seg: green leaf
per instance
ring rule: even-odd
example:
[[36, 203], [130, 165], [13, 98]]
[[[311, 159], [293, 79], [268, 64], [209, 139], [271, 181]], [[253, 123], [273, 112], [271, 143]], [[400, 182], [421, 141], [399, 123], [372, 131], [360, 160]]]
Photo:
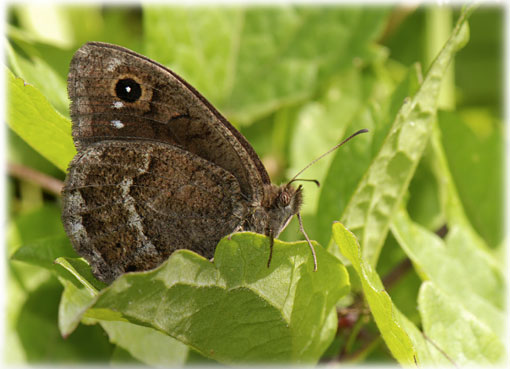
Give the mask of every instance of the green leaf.
[[173, 365], [184, 365], [187, 359], [189, 350], [187, 346], [169, 336], [154, 329], [125, 322], [101, 321], [100, 324], [107, 333], [111, 342], [121, 347], [126, 350], [135, 358], [148, 365], [156, 367], [163, 367]]
[[444, 225], [445, 219], [440, 202], [438, 181], [433, 170], [433, 156], [430, 142], [418, 166], [408, 189], [410, 195], [406, 202], [406, 207], [412, 219], [431, 230], [438, 230]]
[[[17, 75], [38, 89], [50, 102], [54, 108], [62, 114], [68, 114], [69, 108], [69, 100], [67, 96], [66, 80], [61, 77], [54, 69], [43, 60], [34, 47], [23, 41], [19, 41], [19, 43], [15, 44], [16, 48], [8, 42], [7, 47], [7, 56], [10, 64]], [[10, 34], [11, 38], [13, 33], [11, 30]], [[19, 49], [21, 46], [21, 52]]]
[[49, 269], [53, 269], [55, 259], [62, 256], [69, 257], [76, 257], [78, 256], [73, 249], [67, 236], [57, 236], [55, 237], [45, 238], [24, 245], [17, 249], [15, 253], [11, 257], [12, 260], [22, 261]]
[[444, 354], [459, 367], [475, 365], [502, 364], [505, 354], [505, 348], [501, 340], [484, 324], [479, 320], [477, 316], [472, 314], [459, 305], [457, 300], [452, 298], [433, 283], [434, 282], [424, 282], [420, 290], [419, 301], [419, 308], [422, 318], [424, 331], [428, 339], [441, 348]]
[[470, 111], [463, 114], [474, 123], [469, 125], [458, 113], [453, 112], [439, 111], [438, 120], [441, 133], [441, 140], [450, 169], [452, 178], [466, 214], [474, 228], [484, 237], [488, 244], [495, 246], [501, 242], [503, 237], [504, 177], [503, 163], [504, 137], [502, 130], [501, 123], [484, 111]]
[[[96, 279], [93, 275], [88, 264], [84, 259], [80, 258], [72, 258], [60, 257], [55, 260], [55, 263], [59, 265], [66, 270], [82, 285], [86, 287], [91, 293], [95, 295], [106, 286], [106, 284]], [[71, 277], [66, 279], [73, 280]]]
[[52, 278], [30, 293], [17, 315], [16, 333], [25, 353], [25, 363], [42, 364], [40, 363], [65, 364], [76, 363], [89, 364], [95, 362], [106, 362], [111, 354], [112, 346], [108, 342], [102, 330], [98, 327], [80, 326], [72, 336], [64, 340], [57, 328], [57, 315], [58, 301], [63, 289], [56, 279]]
[[63, 172], [38, 153], [8, 127], [6, 128], [6, 142], [8, 143], [7, 148], [6, 157], [9, 164], [17, 164], [25, 166], [58, 179], [63, 179]]
[[[354, 117], [348, 129], [350, 134], [361, 128], [369, 129], [368, 133], [356, 138], [341, 148], [335, 153], [325, 179], [322, 183], [317, 214], [317, 231], [315, 236], [320, 243], [326, 244], [331, 238], [331, 223], [338, 215], [343, 213], [347, 204], [374, 157], [378, 152], [398, 112], [399, 107], [406, 97], [412, 95], [417, 90], [421, 76], [419, 68], [416, 64], [407, 74], [395, 89], [392, 94], [381, 102], [374, 102], [366, 105], [358, 115]], [[328, 250], [338, 256], [338, 247]]]
[[[388, 230], [392, 214], [398, 206], [407, 188], [425, 148], [431, 132], [431, 127], [435, 118], [437, 99], [441, 85], [442, 77], [455, 52], [467, 42], [468, 38], [467, 19], [472, 9], [462, 13], [449, 39], [429, 69], [422, 84], [414, 96], [410, 99], [405, 100], [380, 150], [371, 163], [370, 167], [363, 177], [349, 201], [341, 217], [341, 221], [360, 238], [362, 254], [371, 265], [375, 265]], [[330, 243], [329, 249], [334, 248]]]
[[[433, 135], [432, 136], [431, 145], [434, 157], [433, 166], [434, 175], [436, 176], [439, 189], [440, 201], [441, 207], [446, 219], [447, 224], [449, 228], [460, 227], [463, 231], [463, 237], [469, 242], [476, 246], [482, 253], [486, 253], [491, 252], [485, 242], [476, 232], [471, 225], [465, 211], [454, 182], [452, 176], [443, 147], [440, 140], [440, 132], [436, 124], [432, 128]], [[500, 260], [496, 260], [500, 268], [504, 268]]]
[[360, 64], [373, 56], [370, 47], [382, 29], [387, 9], [288, 7], [280, 8], [250, 8], [230, 7], [210, 8], [145, 6], [144, 11], [144, 28], [146, 36], [146, 52], [152, 58], [171, 67], [186, 79], [234, 122], [249, 123], [287, 105], [294, 104], [311, 96], [326, 77], [356, 61]]
[[9, 240], [9, 248], [16, 249], [21, 246], [37, 242], [47, 238], [58, 237], [63, 237], [65, 234], [60, 217], [60, 207], [55, 204], [48, 203], [44, 205], [29, 211], [18, 214], [13, 218], [10, 219], [12, 225], [15, 229], [17, 234], [17, 240]]
[[84, 313], [93, 301], [97, 294], [95, 290], [70, 278], [60, 278], [60, 281], [64, 287], [64, 290], [61, 296], [58, 313], [58, 325], [62, 337], [67, 338], [78, 326]]
[[453, 364], [451, 360], [439, 347], [429, 340], [427, 336], [421, 331], [407, 317], [397, 310], [394, 312], [398, 318], [399, 322], [410, 338], [417, 353], [417, 363], [426, 366], [432, 366], [441, 367], [450, 366]]
[[505, 319], [502, 309], [503, 302], [504, 280], [503, 276], [490, 258], [464, 236], [465, 232], [460, 226], [454, 226], [449, 232], [445, 243], [439, 237], [411, 221], [404, 210], [400, 210], [394, 216], [391, 228], [393, 233], [406, 253], [420, 272], [422, 279], [432, 281], [461, 306], [474, 315], [483, 322], [495, 332], [502, 334]]
[[268, 238], [257, 234], [242, 233], [233, 235], [231, 240], [223, 239], [216, 248], [214, 264], [192, 252], [185, 250], [178, 250], [160, 267], [152, 271], [126, 274], [120, 277], [110, 286], [101, 291], [92, 307], [86, 312], [86, 317], [105, 321], [127, 321], [159, 330], [194, 348], [203, 355], [221, 362], [316, 362], [332, 340], [337, 327], [335, 303], [349, 291], [348, 275], [342, 264], [320, 247], [316, 246], [319, 267], [317, 272], [313, 272], [313, 264], [309, 246], [305, 242], [286, 243], [276, 240], [271, 268], [267, 268]]
[[60, 267], [57, 271], [60, 281], [64, 287], [64, 291], [61, 296], [58, 313], [59, 317], [58, 323], [60, 331], [63, 337], [67, 337], [78, 327], [83, 315], [91, 305], [101, 289], [107, 287], [104, 283], [95, 279], [91, 272], [90, 267], [83, 259], [79, 258], [59, 257], [53, 262]]
[[7, 121], [12, 130], [27, 142], [32, 147], [51, 162], [63, 171], [65, 171], [70, 161], [76, 153], [71, 136], [71, 122], [61, 115], [52, 107], [44, 96], [34, 87], [25, 83], [22, 79], [15, 77], [11, 72], [7, 70], [7, 90], [8, 94], [7, 109]]
[[504, 92], [505, 86], [503, 82], [506, 62], [505, 53], [505, 12], [503, 7], [481, 6], [473, 15], [470, 21], [471, 36], [469, 44], [459, 53], [459, 57], [455, 64], [456, 87], [459, 91], [459, 103], [465, 106], [486, 106], [501, 117], [505, 103]]
[[[301, 108], [296, 117], [297, 121], [293, 130], [290, 145], [290, 166], [287, 172], [287, 178], [292, 178], [313, 160], [348, 136], [361, 128], [373, 129], [374, 123], [370, 116], [369, 101], [376, 105], [383, 99], [377, 94], [384, 90], [383, 83], [376, 84], [377, 78], [371, 73], [372, 65], [369, 72], [361, 68], [351, 68], [339, 73], [331, 79], [327, 90], [321, 98], [310, 102]], [[317, 201], [322, 193], [314, 184], [304, 182], [303, 185], [306, 196], [302, 210], [303, 214], [322, 214], [317, 209]], [[318, 180], [322, 184], [335, 155], [327, 155], [307, 169], [304, 176]], [[320, 231], [312, 232], [313, 237], [326, 243], [330, 238], [330, 230], [331, 222], [339, 212], [335, 212], [334, 217], [327, 220], [326, 235]], [[366, 148], [367, 136], [356, 139], [338, 150], [337, 153], [344, 150], [355, 142], [358, 147], [362, 146]], [[336, 208], [329, 203], [328, 209]], [[331, 188], [338, 194], [336, 187]], [[360, 170], [366, 169], [362, 165]], [[342, 177], [339, 182], [346, 179]], [[316, 220], [320, 224], [320, 218]]]
[[399, 363], [403, 365], [411, 365], [417, 363], [417, 353], [409, 336], [402, 326], [402, 315], [393, 304], [378, 275], [362, 257], [360, 251], [360, 247], [354, 235], [339, 222], [333, 223], [333, 236], [343, 255], [349, 260], [359, 277], [361, 281], [364, 294], [373, 316], [385, 342], [392, 354]]

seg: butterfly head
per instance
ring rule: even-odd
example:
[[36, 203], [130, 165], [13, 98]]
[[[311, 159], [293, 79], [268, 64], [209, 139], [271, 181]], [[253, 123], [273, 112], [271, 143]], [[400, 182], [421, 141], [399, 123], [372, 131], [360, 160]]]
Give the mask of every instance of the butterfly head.
[[272, 230], [274, 237], [277, 237], [286, 227], [294, 215], [298, 213], [302, 204], [302, 186], [295, 187], [289, 184], [278, 186], [272, 185], [271, 191], [268, 192], [269, 196], [267, 200], [266, 207], [268, 213], [269, 227]]

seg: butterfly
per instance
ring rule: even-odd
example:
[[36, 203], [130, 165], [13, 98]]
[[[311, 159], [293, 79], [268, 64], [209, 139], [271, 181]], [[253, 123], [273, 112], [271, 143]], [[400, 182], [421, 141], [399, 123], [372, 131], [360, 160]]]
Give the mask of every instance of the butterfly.
[[[75, 250], [88, 261], [96, 278], [109, 284], [122, 273], [152, 269], [165, 261], [176, 249], [189, 249], [211, 259], [214, 255], [215, 247], [221, 238], [239, 231], [250, 231], [266, 235], [270, 238], [269, 266], [273, 248], [273, 242], [296, 214], [304, 231], [299, 213], [302, 202], [302, 186], [293, 186], [294, 179], [283, 185], [272, 184], [262, 162], [248, 141], [193, 87], [171, 70], [148, 58], [120, 46], [90, 41], [76, 51], [71, 61], [68, 79], [68, 92], [71, 102], [72, 133], [77, 152], [70, 164], [62, 194], [62, 222]], [[304, 233], [311, 249], [316, 271], [317, 263], [312, 243]]]

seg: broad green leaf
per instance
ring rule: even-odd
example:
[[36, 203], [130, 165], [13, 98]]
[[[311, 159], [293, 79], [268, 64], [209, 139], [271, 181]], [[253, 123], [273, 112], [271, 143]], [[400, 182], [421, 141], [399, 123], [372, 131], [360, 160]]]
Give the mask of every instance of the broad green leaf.
[[12, 260], [22, 261], [49, 269], [53, 268], [55, 259], [62, 256], [69, 257], [76, 257], [78, 256], [71, 246], [69, 239], [65, 236], [57, 236], [53, 237], [45, 238], [22, 245], [11, 257]]
[[505, 28], [507, 24], [505, 20], [506, 12], [505, 6], [482, 6], [474, 13], [470, 23], [471, 34], [469, 44], [459, 53], [459, 57], [455, 63], [456, 85], [458, 91], [459, 105], [466, 106], [486, 106], [497, 114], [502, 117], [503, 109], [505, 105], [505, 85], [504, 81], [506, 60], [505, 55]]
[[[29, 44], [24, 45], [22, 40], [19, 45], [15, 48], [8, 44], [7, 51], [7, 55], [9, 63], [16, 75], [39, 90], [49, 101], [56, 110], [62, 114], [68, 114], [69, 108], [69, 100], [67, 96], [66, 80], [62, 78], [59, 74], [39, 56], [37, 51]], [[23, 54], [17, 49], [21, 46]]]
[[100, 327], [80, 326], [73, 335], [64, 340], [57, 327], [57, 312], [59, 298], [62, 292], [62, 287], [53, 277], [30, 293], [18, 313], [16, 328], [18, 338], [24, 350], [25, 358], [25, 364], [30, 363], [35, 364], [50, 363], [54, 366], [58, 364], [69, 364], [74, 363], [91, 364], [95, 362], [106, 362], [111, 354], [112, 348]]
[[17, 164], [25, 166], [38, 171], [54, 178], [63, 179], [63, 172], [38, 153], [21, 138], [8, 127], [7, 126], [6, 133], [6, 159], [9, 164]]
[[37, 5], [33, 4], [28, 5], [20, 5], [15, 8], [16, 10], [18, 21], [21, 25], [37, 38], [46, 42], [66, 47], [71, 46], [71, 40], [73, 35], [71, 31], [71, 25], [65, 14], [65, 8], [54, 4]]
[[382, 29], [387, 9], [340, 8], [324, 7], [313, 8], [309, 7], [248, 8], [234, 7], [205, 8], [144, 6], [144, 29], [146, 36], [146, 50], [148, 55], [158, 61], [173, 68], [199, 90], [216, 106], [235, 122], [249, 123], [280, 108], [303, 100], [313, 95], [324, 78], [356, 61], [360, 64], [372, 57], [371, 45]]
[[[482, 253], [487, 253], [490, 251], [486, 243], [476, 232], [471, 225], [465, 211], [454, 182], [452, 176], [443, 147], [440, 141], [440, 132], [436, 124], [432, 128], [433, 133], [432, 135], [431, 146], [434, 154], [433, 169], [435, 175], [438, 179], [438, 183], [440, 199], [440, 205], [445, 216], [448, 227], [451, 228], [458, 226], [463, 230], [463, 237], [469, 242], [477, 246]], [[503, 268], [503, 266], [500, 262], [498, 267]]]
[[[360, 128], [368, 128], [369, 132], [355, 139], [339, 149], [334, 155], [324, 181], [322, 182], [317, 214], [317, 231], [315, 236], [319, 243], [327, 243], [331, 238], [331, 222], [342, 213], [371, 162], [379, 150], [397, 114], [399, 107], [406, 97], [410, 96], [417, 90], [421, 76], [419, 68], [416, 64], [407, 74], [395, 89], [392, 94], [382, 101], [374, 102], [364, 107], [359, 115], [355, 116], [349, 127], [349, 134]], [[338, 256], [338, 247], [328, 250]]]
[[494, 331], [501, 335], [504, 324], [504, 315], [502, 308], [504, 285], [503, 275], [480, 249], [463, 236], [465, 232], [460, 226], [455, 226], [450, 230], [445, 242], [433, 233], [412, 222], [404, 210], [400, 210], [394, 215], [391, 229], [400, 244], [419, 271], [423, 279], [431, 280], [461, 306], [474, 315]]
[[71, 122], [61, 115], [50, 105], [45, 97], [34, 87], [25, 83], [22, 79], [15, 77], [11, 72], [7, 70], [7, 91], [8, 95], [7, 106], [7, 122], [11, 129], [15, 132], [37, 151], [60, 169], [65, 171], [69, 163], [76, 152], [73, 143], [71, 135]]
[[469, 230], [464, 229], [461, 225], [454, 225], [449, 231], [445, 240], [445, 246], [457, 259], [462, 262], [465, 271], [469, 271], [468, 281], [470, 281], [472, 290], [476, 293], [481, 296], [503, 312], [505, 296], [504, 292], [506, 288], [505, 275], [498, 262], [493, 255], [480, 248], [476, 242], [471, 238]]
[[[4, 326], [5, 342], [9, 343], [3, 359], [5, 363], [12, 364], [26, 363], [32, 353], [26, 353], [27, 349], [37, 351], [40, 346], [28, 344], [28, 332], [21, 332], [19, 320], [32, 294], [37, 294], [38, 289], [49, 282], [52, 276], [48, 270], [29, 264], [12, 261], [8, 257], [6, 265], [6, 282], [4, 288], [4, 292], [8, 302], [5, 307]], [[5, 234], [6, 240], [5, 244], [4, 255], [9, 256], [23, 245], [27, 244], [36, 243], [43, 238], [53, 235], [62, 228], [58, 217], [59, 213], [55, 206], [45, 206], [23, 214], [18, 212], [9, 217]], [[43, 298], [38, 304], [47, 303]], [[31, 329], [40, 329], [35, 324]], [[58, 289], [59, 286], [54, 283]]]
[[173, 338], [154, 329], [125, 322], [101, 321], [100, 324], [107, 333], [111, 342], [121, 347], [127, 351], [135, 358], [148, 365], [156, 367], [163, 367], [173, 365], [184, 365], [187, 359], [189, 350], [187, 346]]
[[354, 235], [340, 223], [337, 222], [333, 224], [333, 236], [343, 255], [349, 260], [359, 277], [362, 284], [364, 295], [383, 338], [385, 342], [392, 354], [399, 363], [403, 365], [410, 365], [417, 364], [417, 353], [409, 336], [402, 326], [401, 318], [401, 314], [393, 304], [390, 297], [386, 291], [385, 291], [379, 276], [363, 258], [360, 251], [360, 247]]
[[79, 283], [79, 281], [68, 278], [60, 278], [60, 282], [65, 287], [60, 299], [58, 314], [58, 325], [62, 337], [67, 338], [78, 326], [81, 320], [81, 317], [97, 295], [97, 291], [89, 286]]
[[491, 246], [496, 246], [502, 241], [503, 231], [503, 201], [504, 172], [503, 163], [504, 137], [500, 123], [488, 113], [471, 111], [463, 114], [474, 123], [470, 125], [458, 113], [452, 112], [440, 111], [438, 115], [438, 121], [441, 133], [441, 140], [455, 186], [466, 213], [473, 226]]
[[[8, 261], [5, 269], [6, 273], [6, 281], [3, 292], [7, 298], [8, 303], [5, 305], [4, 326], [4, 342], [8, 342], [8, 350], [4, 350], [3, 360], [5, 364], [15, 364], [26, 363], [28, 356], [25, 349], [27, 347], [20, 336], [22, 334], [19, 329], [20, 327], [18, 321], [21, 313], [26, 303], [27, 299], [52, 277], [49, 271], [29, 264], [13, 262]], [[38, 329], [34, 326], [33, 329]]]
[[97, 296], [99, 291], [106, 286], [103, 282], [96, 280], [92, 274], [89, 266], [82, 258], [59, 257], [53, 262], [60, 267], [57, 271], [60, 281], [65, 288], [60, 300], [58, 316], [59, 316], [58, 323], [60, 331], [63, 337], [67, 337], [78, 327], [83, 315]]
[[468, 41], [468, 30], [467, 19], [472, 9], [462, 13], [449, 39], [429, 69], [419, 89], [412, 98], [405, 100], [380, 150], [373, 160], [349, 201], [341, 217], [341, 221], [360, 238], [363, 257], [372, 265], [376, 264], [382, 246], [385, 240], [392, 214], [398, 206], [409, 184], [428, 141], [435, 116], [437, 99], [441, 85], [441, 78], [456, 51]]
[[60, 218], [60, 208], [55, 204], [48, 203], [32, 210], [18, 214], [10, 218], [10, 222], [13, 229], [11, 236], [8, 243], [9, 249], [12, 252], [21, 246], [41, 241], [47, 238], [66, 236]]
[[286, 243], [276, 240], [271, 268], [267, 268], [268, 238], [256, 234], [244, 233], [233, 235], [231, 240], [224, 238], [216, 248], [214, 264], [187, 250], [176, 251], [162, 266], [152, 271], [124, 274], [108, 287], [103, 289], [85, 316], [96, 320], [125, 321], [154, 328], [191, 346], [205, 356], [221, 362], [316, 362], [332, 340], [336, 329], [336, 301], [349, 291], [348, 275], [341, 263], [320, 247], [316, 246], [319, 267], [317, 272], [313, 272], [313, 262], [307, 243]]
[[422, 318], [424, 331], [428, 339], [438, 346], [456, 366], [461, 367], [476, 365], [502, 364], [505, 356], [505, 348], [502, 341], [484, 324], [479, 320], [478, 316], [472, 314], [459, 305], [457, 300], [441, 290], [432, 282], [423, 282], [419, 297], [419, 308]]

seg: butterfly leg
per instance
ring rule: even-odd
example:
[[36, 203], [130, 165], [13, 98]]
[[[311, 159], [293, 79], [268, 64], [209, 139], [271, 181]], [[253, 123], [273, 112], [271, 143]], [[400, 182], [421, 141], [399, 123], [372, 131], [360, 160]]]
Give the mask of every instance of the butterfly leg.
[[228, 240], [230, 241], [232, 237], [232, 235], [239, 232], [243, 230], [242, 224], [238, 225], [228, 236]]
[[270, 239], [270, 249], [269, 256], [267, 264], [268, 269], [270, 267], [271, 259], [272, 261], [273, 250], [274, 242], [274, 238], [272, 230], [270, 230], [268, 236]]

